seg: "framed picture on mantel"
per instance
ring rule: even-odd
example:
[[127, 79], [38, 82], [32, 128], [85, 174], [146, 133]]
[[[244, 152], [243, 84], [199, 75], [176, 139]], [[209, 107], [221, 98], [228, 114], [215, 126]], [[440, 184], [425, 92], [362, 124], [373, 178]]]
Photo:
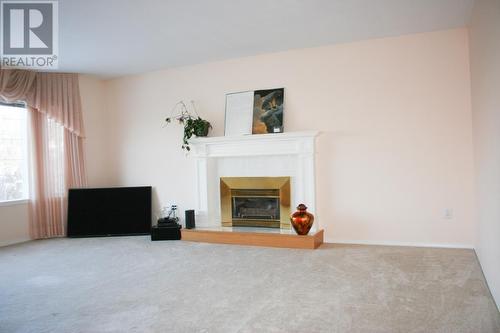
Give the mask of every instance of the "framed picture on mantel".
[[248, 91], [226, 94], [225, 127], [225, 136], [245, 135], [254, 134], [281, 133], [284, 131], [283, 121], [284, 101], [284, 88], [271, 89]]

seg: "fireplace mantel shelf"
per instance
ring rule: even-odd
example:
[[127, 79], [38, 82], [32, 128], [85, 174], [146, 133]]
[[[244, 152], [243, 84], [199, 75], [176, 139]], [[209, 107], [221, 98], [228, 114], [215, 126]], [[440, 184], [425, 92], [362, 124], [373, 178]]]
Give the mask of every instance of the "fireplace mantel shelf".
[[302, 138], [315, 137], [321, 132], [317, 131], [298, 131], [296, 132], [288, 132], [272, 134], [258, 134], [252, 135], [230, 136], [208, 137], [197, 137], [190, 140], [190, 143], [195, 144], [201, 144], [224, 143], [229, 142], [252, 141], [259, 141], [276, 140], [294, 140], [298, 138]]
[[308, 154], [314, 153], [314, 139], [319, 135], [320, 131], [301, 131], [299, 132], [288, 132], [276, 134], [247, 135], [237, 136], [214, 137], [194, 138], [189, 141], [192, 149], [193, 156], [198, 157], [218, 157], [241, 156], [271, 155]]

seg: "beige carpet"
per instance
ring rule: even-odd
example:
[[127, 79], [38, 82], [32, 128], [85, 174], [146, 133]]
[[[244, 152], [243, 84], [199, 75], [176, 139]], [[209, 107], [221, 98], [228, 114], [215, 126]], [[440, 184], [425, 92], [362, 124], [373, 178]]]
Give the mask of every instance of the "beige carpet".
[[474, 252], [466, 250], [366, 246], [338, 246], [326, 245], [316, 251], [245, 247], [183, 242], [151, 242], [145, 237], [121, 237], [117, 238], [59, 239], [33, 242], [0, 248], [0, 332], [315, 332], [500, 332], [500, 316], [487, 289]]

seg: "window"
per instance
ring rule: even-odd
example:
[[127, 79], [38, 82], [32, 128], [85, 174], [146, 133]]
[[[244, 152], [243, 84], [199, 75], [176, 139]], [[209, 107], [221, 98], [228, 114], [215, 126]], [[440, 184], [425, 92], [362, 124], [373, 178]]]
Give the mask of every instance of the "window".
[[27, 111], [24, 105], [20, 104], [6, 104], [0, 103], [0, 202], [28, 199], [28, 142], [27, 138], [28, 128]]

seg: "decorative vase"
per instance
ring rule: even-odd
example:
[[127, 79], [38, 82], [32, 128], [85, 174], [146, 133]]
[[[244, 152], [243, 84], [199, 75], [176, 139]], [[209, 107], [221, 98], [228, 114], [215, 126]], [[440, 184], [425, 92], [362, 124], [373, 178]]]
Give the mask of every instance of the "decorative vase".
[[307, 211], [307, 207], [303, 204], [299, 204], [296, 212], [291, 215], [290, 220], [292, 225], [294, 229], [298, 235], [307, 235], [309, 232], [314, 222], [314, 215], [308, 212]]

